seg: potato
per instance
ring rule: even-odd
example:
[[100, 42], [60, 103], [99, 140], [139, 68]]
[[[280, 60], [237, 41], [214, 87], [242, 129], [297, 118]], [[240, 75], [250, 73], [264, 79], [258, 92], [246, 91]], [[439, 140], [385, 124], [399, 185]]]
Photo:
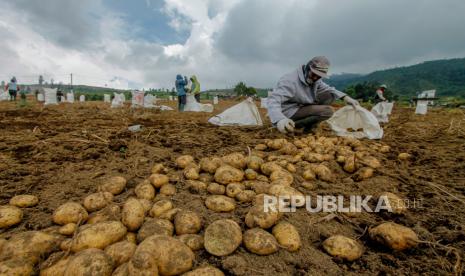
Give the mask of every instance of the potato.
[[166, 219], [170, 221], [173, 221], [174, 217], [176, 214], [176, 213], [180, 211], [182, 209], [176, 208], [172, 209], [171, 209], [161, 214], [158, 218], [162, 219]]
[[120, 176], [115, 176], [103, 180], [103, 183], [99, 186], [98, 190], [104, 192], [109, 192], [113, 194], [114, 195], [120, 194], [125, 188], [127, 182], [125, 178]]
[[269, 189], [271, 186], [271, 184], [267, 182], [259, 181], [251, 181], [250, 184], [249, 183], [251, 189], [253, 189], [256, 194], [267, 193], [268, 193]]
[[16, 206], [8, 205], [2, 205], [4, 206], [0, 206], [0, 229], [7, 228], [15, 225], [21, 222], [23, 217], [23, 211], [17, 207]]
[[296, 167], [292, 164], [290, 163], [286, 165], [287, 172], [288, 171], [291, 173], [296, 173], [297, 171]]
[[351, 173], [355, 172], [356, 168], [355, 161], [355, 156], [356, 155], [346, 156], [343, 168], [346, 172]]
[[160, 188], [164, 185], [169, 183], [169, 178], [167, 175], [161, 174], [152, 174], [149, 178], [150, 183], [156, 188]]
[[129, 276], [129, 272], [128, 263], [129, 262], [124, 263], [119, 266], [113, 271], [112, 276]]
[[135, 233], [131, 232], [127, 232], [123, 240], [130, 242], [134, 244], [137, 244], [137, 235]]
[[263, 144], [258, 144], [253, 148], [258, 151], [263, 151], [267, 149], [267, 145]]
[[58, 232], [63, 235], [69, 236], [74, 234], [77, 229], [77, 225], [74, 223], [68, 223], [60, 228]]
[[205, 183], [209, 183], [213, 181], [213, 175], [212, 175], [208, 173], [201, 173], [199, 174], [199, 178], [198, 180]]
[[278, 251], [279, 247], [277, 242], [274, 236], [260, 228], [254, 228], [248, 230], [244, 232], [243, 241], [245, 246], [249, 251], [258, 255], [269, 255], [274, 253]]
[[288, 143], [286, 139], [273, 139], [275, 140], [271, 140], [267, 141], [267, 147], [268, 147], [274, 150], [278, 150], [282, 148], [286, 143]]
[[279, 170], [277, 170], [271, 173], [270, 178], [270, 179], [272, 182], [277, 181], [279, 181], [279, 183], [289, 186], [293, 183], [294, 179], [293, 175], [289, 172], [283, 169]]
[[[51, 264], [46, 267], [41, 267], [40, 274], [40, 276], [64, 276], [64, 274], [70, 258], [66, 257], [57, 260]], [[47, 259], [46, 263], [49, 260]]]
[[257, 172], [252, 169], [246, 169], [245, 172], [245, 178], [249, 180], [255, 180], [257, 178], [258, 174]]
[[407, 211], [407, 207], [404, 200], [398, 196], [392, 193], [388, 192], [383, 192], [385, 193], [380, 194], [379, 199], [383, 198], [385, 205], [389, 205], [390, 209], [391, 207], [391, 212], [395, 214], [402, 214], [406, 212]]
[[149, 213], [151, 217], [158, 217], [163, 213], [174, 208], [173, 204], [170, 200], [164, 199], [158, 201], [153, 204], [152, 208]]
[[326, 252], [332, 256], [349, 261], [353, 261], [361, 257], [364, 251], [363, 246], [357, 241], [347, 237], [340, 235], [334, 235], [325, 240], [322, 245]]
[[71, 248], [72, 251], [75, 252], [81, 251], [88, 248], [96, 248], [103, 249], [109, 245], [114, 243], [120, 240], [125, 236], [127, 231], [125, 226], [121, 222], [117, 221], [108, 221], [94, 224], [87, 228], [79, 232], [74, 239]]
[[1, 252], [3, 247], [4, 247], [5, 244], [6, 246], [7, 240], [3, 238], [0, 238], [0, 252]]
[[176, 165], [180, 168], [183, 169], [187, 167], [190, 164], [194, 163], [194, 158], [190, 155], [185, 155], [178, 157], [175, 161]]
[[267, 176], [271, 175], [271, 173], [278, 170], [282, 170], [282, 167], [280, 166], [275, 162], [267, 162], [263, 164], [262, 164], [260, 168], [263, 174], [267, 175]]
[[187, 180], [186, 183], [186, 187], [193, 193], [202, 193], [206, 191], [207, 189], [207, 184], [203, 182], [195, 180]]
[[151, 174], [163, 174], [168, 172], [168, 171], [164, 166], [162, 163], [158, 163], [154, 165], [151, 170]]
[[287, 251], [294, 252], [300, 249], [301, 245], [301, 241], [300, 236], [296, 228], [291, 224], [287, 222], [281, 222], [276, 225], [272, 228], [272, 233], [281, 247], [285, 248]]
[[398, 159], [401, 160], [407, 160], [411, 158], [411, 155], [408, 153], [401, 153], [398, 155]]
[[148, 237], [154, 235], [161, 235], [172, 236], [174, 231], [174, 227], [173, 225], [169, 220], [165, 219], [155, 218], [156, 219], [147, 218], [139, 230], [137, 236], [137, 240], [139, 243], [146, 239]]
[[222, 195], [224, 194], [226, 189], [224, 185], [222, 185], [213, 182], [208, 185], [207, 190], [210, 193], [216, 195]]
[[199, 250], [204, 248], [204, 239], [202, 236], [195, 234], [184, 234], [177, 237], [177, 238], [185, 244], [192, 250], [194, 251]]
[[242, 191], [238, 194], [235, 196], [236, 200], [243, 203], [252, 202], [254, 199], [256, 195], [256, 194], [254, 191], [250, 190], [246, 190]]
[[[131, 275], [158, 275], [157, 270], [160, 275], [177, 275], [188, 271], [192, 268], [195, 255], [190, 248], [180, 241], [172, 237], [157, 235], [153, 235], [144, 240], [137, 248], [129, 264], [129, 271]], [[140, 271], [152, 271], [152, 274], [148, 273], [144, 274]], [[155, 265], [158, 269], [154, 269]]]
[[247, 168], [255, 171], [259, 171], [261, 166], [264, 162], [265, 161], [261, 158], [257, 156], [253, 155], [252, 155], [247, 158]]
[[71, 249], [72, 244], [73, 240], [71, 239], [66, 239], [62, 241], [59, 246], [62, 251], [69, 252]]
[[83, 201], [83, 205], [89, 213], [90, 212], [97, 211], [105, 207], [112, 202], [113, 198], [113, 194], [109, 192], [98, 192], [89, 195], [85, 197]]
[[215, 221], [208, 226], [205, 231], [204, 238], [204, 244], [206, 251], [215, 256], [225, 256], [233, 253], [242, 242], [242, 234], [240, 226], [236, 222], [232, 220], [226, 219], [221, 219]]
[[239, 183], [231, 183], [226, 186], [226, 195], [233, 198], [238, 194], [244, 190], [245, 190], [245, 186], [243, 184]]
[[127, 241], [121, 241], [116, 243], [115, 243], [105, 248], [105, 253], [109, 256], [111, 257], [115, 266], [118, 266], [129, 261], [134, 253], [137, 247], [135, 244]]
[[[251, 228], [259, 227], [265, 229], [269, 228], [276, 224], [280, 217], [280, 215], [276, 205], [276, 210], [268, 210], [268, 212], [264, 212], [264, 206], [260, 204], [259, 205], [255, 205], [251, 207], [246, 215], [245, 220], [246, 225]], [[263, 198], [262, 201], [263, 204]]]
[[170, 184], [165, 184], [167, 185], [163, 185], [160, 189], [160, 194], [163, 195], [168, 196], [172, 196], [176, 194], [176, 187], [174, 185]]
[[294, 188], [289, 186], [276, 185], [272, 185], [269, 190], [269, 194], [270, 194], [277, 197], [283, 196], [286, 197], [298, 197], [302, 200], [305, 200], [305, 198], [303, 194]]
[[70, 276], [79, 275], [94, 275], [111, 276], [113, 269], [113, 262], [110, 256], [109, 256], [103, 251], [99, 249], [94, 248], [90, 248], [82, 251], [75, 255], [71, 257], [66, 268], [64, 275]]
[[90, 214], [87, 221], [87, 224], [92, 224], [105, 221], [116, 220], [120, 220], [121, 218], [121, 209], [118, 205], [114, 204], [109, 205], [103, 209], [96, 212]]
[[309, 152], [309, 153], [304, 154], [303, 158], [307, 161], [313, 163], [320, 163], [324, 161], [324, 156], [322, 154], [318, 153]]
[[334, 176], [331, 171], [328, 167], [322, 164], [318, 164], [320, 165], [315, 165], [310, 168], [315, 172], [315, 173], [319, 179], [328, 182], [333, 182], [334, 180]]
[[236, 206], [235, 201], [235, 200], [223, 195], [211, 195], [213, 196], [208, 196], [205, 201], [205, 204], [207, 208], [216, 212], [229, 212], [234, 210]]
[[390, 150], [390, 146], [386, 145], [383, 145], [385, 146], [381, 146], [379, 149], [379, 152], [384, 153], [388, 153]]
[[336, 162], [342, 164], [344, 164], [346, 161], [346, 157], [342, 155], [338, 155], [336, 159]]
[[305, 180], [315, 180], [316, 178], [316, 176], [312, 169], [306, 169], [303, 173], [303, 175], [302, 175]]
[[267, 176], [263, 175], [259, 175], [261, 174], [258, 175], [256, 180], [259, 181], [264, 182], [268, 182], [269, 180]]
[[245, 156], [241, 153], [231, 153], [221, 158], [224, 163], [238, 169], [244, 169], [247, 165], [247, 160]]
[[308, 181], [305, 181], [301, 183], [300, 186], [308, 190], [314, 190], [318, 187], [316, 183]]
[[221, 184], [227, 184], [235, 182], [240, 182], [243, 180], [244, 176], [244, 172], [231, 166], [227, 165], [224, 165], [217, 169], [217, 170], [214, 177], [216, 182], [217, 182]]
[[177, 212], [174, 218], [174, 222], [176, 233], [177, 235], [188, 234], [195, 234], [199, 232], [202, 226], [202, 222], [200, 217], [197, 213], [190, 211], [184, 210], [180, 210], [182, 211]]
[[22, 195], [17, 195], [10, 199], [9, 204], [18, 207], [23, 208], [28, 207], [32, 207], [38, 204], [39, 201], [37, 197], [33, 195], [30, 195], [24, 194]]
[[82, 222], [86, 221], [88, 217], [88, 213], [84, 207], [78, 203], [74, 202], [67, 202], [56, 209], [53, 214], [53, 221], [57, 224], [64, 225], [70, 223], [75, 223]]
[[11, 276], [9, 275], [16, 276], [29, 275], [33, 275], [33, 264], [27, 260], [22, 258], [13, 258], [15, 259], [11, 259], [0, 262], [0, 275]]
[[216, 171], [223, 163], [222, 159], [217, 157], [212, 157], [210, 158], [203, 158], [201, 159], [199, 164], [201, 170], [211, 174], [214, 174]]
[[381, 164], [377, 158], [371, 156], [367, 156], [363, 158], [362, 163], [365, 165], [374, 169], [378, 168], [382, 165]]
[[129, 198], [124, 204], [123, 206], [122, 215], [122, 220], [123, 224], [127, 227], [129, 231], [134, 231], [138, 229], [142, 224], [144, 220], [145, 215], [145, 211], [141, 203], [137, 199], [133, 198]]
[[297, 153], [298, 149], [294, 144], [288, 142], [284, 144], [282, 148], [280, 148], [278, 152], [281, 154], [286, 155], [293, 155]]
[[406, 249], [411, 248], [416, 246], [419, 240], [415, 232], [411, 229], [407, 227], [391, 222], [385, 222], [369, 230], [369, 234], [371, 239], [375, 241], [385, 245], [392, 249], [401, 251]]
[[54, 234], [50, 234], [38, 231], [26, 231], [15, 234], [9, 239], [0, 252], [0, 260], [4, 260], [14, 258], [22, 258], [26, 259], [33, 264], [37, 263], [42, 256], [46, 256], [56, 250], [59, 246], [63, 239], [62, 236]]
[[199, 167], [195, 164], [191, 163], [184, 169], [183, 174], [186, 179], [191, 180], [198, 180], [200, 176], [199, 175]]
[[364, 167], [360, 169], [359, 169], [354, 176], [354, 179], [357, 181], [361, 181], [369, 178], [373, 176], [374, 172], [374, 171], [372, 168], [368, 167]]
[[149, 181], [145, 180], [144, 180], [136, 186], [134, 191], [137, 197], [137, 198], [142, 199], [153, 200], [156, 194], [155, 188], [152, 185]]
[[208, 265], [207, 266], [201, 267], [183, 274], [182, 276], [224, 276], [224, 273], [220, 270], [212, 266]]
[[145, 212], [146, 215], [151, 209], [153, 204], [153, 202], [152, 201], [147, 199], [137, 198], [143, 207], [143, 208]]

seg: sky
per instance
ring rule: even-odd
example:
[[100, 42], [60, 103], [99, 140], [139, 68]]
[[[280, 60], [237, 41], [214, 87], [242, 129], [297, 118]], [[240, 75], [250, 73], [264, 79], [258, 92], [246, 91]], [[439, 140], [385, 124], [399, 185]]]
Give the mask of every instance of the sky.
[[8, 81], [14, 75], [20, 83], [37, 83], [39, 75], [43, 75], [45, 80], [69, 84], [71, 72], [74, 83], [125, 89], [172, 88], [177, 74], [198, 76], [202, 89], [230, 88], [242, 80], [251, 87], [273, 88], [281, 76], [308, 62], [313, 56], [326, 55], [331, 62], [330, 74], [351, 73], [368, 73], [376, 70], [415, 64], [426, 60], [465, 57], [465, 0], [376, 0], [140, 0], [0, 0], [0, 80]]

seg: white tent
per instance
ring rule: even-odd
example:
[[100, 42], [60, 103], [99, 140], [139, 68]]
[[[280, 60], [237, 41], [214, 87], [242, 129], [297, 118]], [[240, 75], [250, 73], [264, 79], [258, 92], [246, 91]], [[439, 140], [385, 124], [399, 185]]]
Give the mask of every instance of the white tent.
[[55, 104], [56, 106], [57, 102], [57, 88], [52, 89], [50, 88], [43, 88], [45, 92], [45, 105]]
[[184, 108], [184, 111], [199, 112], [213, 112], [213, 105], [209, 104], [202, 104], [197, 102], [193, 94], [188, 94], [186, 100], [186, 104]]
[[209, 119], [209, 123], [216, 125], [223, 126], [231, 125], [248, 126], [259, 126], [263, 125], [263, 123], [259, 112], [252, 98], [247, 98], [247, 99], [238, 104], [233, 106], [229, 108], [223, 112]]

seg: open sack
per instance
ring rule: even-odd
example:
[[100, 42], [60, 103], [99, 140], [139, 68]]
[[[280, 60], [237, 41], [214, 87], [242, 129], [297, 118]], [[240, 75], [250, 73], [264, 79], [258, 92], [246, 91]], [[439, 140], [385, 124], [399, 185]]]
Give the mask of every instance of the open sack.
[[363, 138], [374, 139], [381, 139], [383, 135], [383, 129], [381, 128], [377, 119], [372, 113], [360, 106], [356, 106], [355, 108], [351, 106], [345, 106], [334, 113], [332, 117], [327, 120], [328, 123], [332, 129], [338, 136], [342, 136], [351, 137], [359, 139]]

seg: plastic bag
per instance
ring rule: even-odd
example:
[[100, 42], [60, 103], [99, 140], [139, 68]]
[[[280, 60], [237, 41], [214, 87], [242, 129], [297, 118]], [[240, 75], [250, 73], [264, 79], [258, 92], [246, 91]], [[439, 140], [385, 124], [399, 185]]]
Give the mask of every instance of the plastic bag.
[[428, 110], [427, 103], [429, 102], [425, 101], [418, 101], [417, 104], [415, 112], [415, 114], [425, 115], [427, 112], [427, 108]]
[[231, 107], [223, 112], [209, 119], [208, 122], [215, 125], [224, 126], [230, 125], [249, 126], [259, 126], [263, 125], [263, 123], [259, 112], [252, 98], [248, 98], [240, 103]]
[[202, 104], [197, 102], [193, 94], [188, 94], [186, 100], [186, 104], [184, 108], [184, 111], [197, 112], [213, 112], [213, 105], [209, 104]]
[[332, 117], [327, 120], [328, 123], [336, 134], [336, 135], [341, 136], [351, 137], [359, 139], [363, 138], [376, 139], [381, 139], [383, 135], [383, 129], [381, 128], [377, 119], [372, 113], [360, 106], [356, 106], [355, 108], [351, 106], [345, 106], [334, 113]]
[[123, 93], [114, 93], [114, 97], [111, 103], [111, 108], [117, 108], [122, 107], [124, 106], [124, 102], [125, 98]]
[[132, 102], [131, 107], [133, 108], [144, 107], [144, 91], [140, 91], [134, 90], [136, 91], [132, 91]]
[[143, 103], [145, 108], [154, 108], [156, 104], [156, 96], [150, 95], [152, 94], [148, 94], [144, 97], [144, 101]]
[[373, 113], [378, 120], [379, 122], [386, 123], [389, 121], [389, 115], [391, 114], [393, 106], [393, 103], [385, 102], [381, 102], [377, 104], [372, 108], [371, 113]]

